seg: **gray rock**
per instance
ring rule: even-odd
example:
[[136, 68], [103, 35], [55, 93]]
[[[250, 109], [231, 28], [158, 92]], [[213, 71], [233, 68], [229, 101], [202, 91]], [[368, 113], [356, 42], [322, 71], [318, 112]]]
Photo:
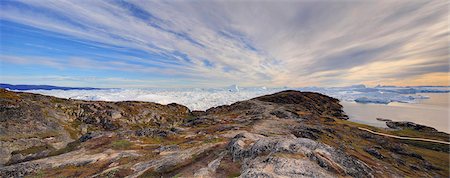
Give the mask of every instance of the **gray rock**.
[[226, 153], [227, 152], [222, 152], [218, 157], [218, 158], [210, 162], [207, 166], [200, 169], [195, 173], [194, 172], [194, 177], [213, 177], [213, 176], [217, 169], [220, 165], [221, 161], [225, 155]]
[[380, 118], [376, 118], [376, 120], [381, 121], [387, 122], [388, 121], [393, 121], [390, 119]]
[[[276, 177], [280, 176], [295, 177], [301, 177], [307, 175], [322, 177], [326, 177], [335, 174], [345, 176], [347, 175], [357, 177], [373, 177], [371, 169], [366, 164], [339, 151], [327, 145], [305, 138], [292, 138], [262, 137], [257, 135], [247, 134], [238, 134], [230, 142], [227, 147], [234, 160], [242, 160], [247, 163], [242, 168], [243, 177]], [[298, 168], [294, 165], [285, 165], [283, 164], [298, 164], [310, 167], [317, 167], [321, 169], [314, 169], [314, 174], [308, 170]], [[285, 154], [284, 158], [278, 158], [275, 154]], [[267, 172], [269, 168], [274, 170]], [[301, 158], [297, 158], [299, 154]], [[264, 166], [260, 165], [264, 162]], [[268, 160], [262, 159], [267, 158]]]
[[437, 130], [431, 127], [426, 126], [418, 124], [411, 122], [399, 122], [389, 121], [385, 123], [389, 128], [396, 129], [412, 129], [417, 131], [428, 132], [438, 132]]
[[258, 157], [254, 159], [249, 160], [243, 165], [243, 169], [242, 174], [239, 176], [243, 178], [265, 177], [269, 178], [288, 177], [296, 177], [300, 178], [313, 177], [324, 177], [322, 178], [331, 177], [337, 177], [325, 170], [315, 163], [307, 159], [295, 159], [289, 158], [273, 157], [271, 156], [267, 158], [265, 157]]
[[198, 155], [210, 149], [217, 144], [208, 144], [198, 147], [191, 148], [184, 150], [179, 151], [160, 157], [160, 158], [138, 163], [132, 166], [132, 168], [131, 169], [135, 172], [131, 175], [127, 177], [133, 178], [137, 177], [144, 173], [146, 171], [150, 169], [154, 170], [156, 172], [163, 172], [177, 165], [190, 159], [192, 159], [193, 156]]
[[168, 130], [158, 129], [150, 128], [146, 128], [144, 129], [140, 129], [135, 131], [135, 135], [138, 136], [155, 137], [167, 137], [171, 135], [175, 135], [176, 133], [172, 131]]
[[317, 140], [323, 132], [324, 129], [319, 126], [313, 126], [301, 125], [296, 127], [292, 130], [292, 134], [296, 136], [296, 137], [303, 138], [307, 138], [315, 140]]
[[165, 145], [161, 146], [155, 150], [155, 152], [159, 152], [170, 151], [176, 151], [180, 149], [178, 145], [170, 145], [164, 146]]
[[373, 148], [364, 148], [364, 152], [365, 151], [371, 155], [379, 159], [383, 159], [385, 157], [375, 149]]
[[276, 110], [269, 113], [279, 118], [286, 119], [300, 119], [300, 116], [297, 114], [293, 112], [286, 110]]

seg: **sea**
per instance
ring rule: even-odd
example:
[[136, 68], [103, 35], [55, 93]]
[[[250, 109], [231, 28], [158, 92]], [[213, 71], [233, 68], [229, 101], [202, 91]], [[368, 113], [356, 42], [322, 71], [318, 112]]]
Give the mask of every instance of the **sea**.
[[449, 123], [450, 117], [450, 109], [449, 105], [450, 93], [420, 93], [420, 95], [430, 97], [427, 99], [418, 99], [413, 102], [415, 103], [402, 103], [394, 102], [387, 104], [365, 104], [353, 102], [341, 102], [347, 115], [349, 115], [350, 121], [352, 121], [378, 127], [387, 127], [384, 122], [376, 120], [378, 118], [390, 119], [394, 121], [408, 121], [432, 127], [443, 132], [450, 133], [450, 127]]

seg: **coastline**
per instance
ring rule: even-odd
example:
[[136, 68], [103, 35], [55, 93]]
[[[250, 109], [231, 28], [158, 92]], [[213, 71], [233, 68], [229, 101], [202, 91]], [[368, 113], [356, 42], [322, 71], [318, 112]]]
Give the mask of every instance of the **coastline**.
[[412, 103], [401, 103], [379, 104], [371, 104], [369, 103], [365, 104], [353, 102], [341, 101], [340, 103], [344, 106], [343, 109], [349, 116], [351, 122], [352, 121], [369, 125], [382, 128], [387, 128], [384, 122], [375, 119], [378, 118], [390, 119], [394, 121], [408, 121], [432, 127], [443, 132], [450, 133], [449, 122], [448, 120], [449, 116], [449, 111], [448, 107], [445, 107], [446, 103], [434, 102], [434, 98], [439, 98], [441, 99], [449, 96], [449, 93], [433, 93], [429, 99], [422, 99]]

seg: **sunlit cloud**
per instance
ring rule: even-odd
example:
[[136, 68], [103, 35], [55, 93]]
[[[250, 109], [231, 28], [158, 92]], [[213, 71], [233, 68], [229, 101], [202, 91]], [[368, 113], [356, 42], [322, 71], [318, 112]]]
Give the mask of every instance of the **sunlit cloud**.
[[[372, 85], [397, 83], [404, 85], [445, 84], [443, 74], [449, 74], [448, 39], [449, 35], [448, 2], [444, 1], [289, 1], [282, 2], [188, 1], [48, 1], [27, 0], [23, 1], [2, 1], [0, 15], [2, 32], [1, 68], [6, 71], [2, 76], [19, 76], [14, 71], [31, 66], [37, 68], [41, 66], [50, 67], [44, 74], [51, 76], [70, 76], [77, 71], [103, 71], [98, 76], [104, 83], [106, 78], [117, 78], [120, 72], [120, 80], [101, 85], [130, 87], [173, 86], [224, 86], [234, 84], [250, 86], [339, 86], [363, 83]], [[85, 80], [81, 77], [76, 84], [98, 86], [99, 81]], [[24, 80], [12, 77], [2, 80], [19, 84]], [[430, 77], [428, 84], [423, 78]]]

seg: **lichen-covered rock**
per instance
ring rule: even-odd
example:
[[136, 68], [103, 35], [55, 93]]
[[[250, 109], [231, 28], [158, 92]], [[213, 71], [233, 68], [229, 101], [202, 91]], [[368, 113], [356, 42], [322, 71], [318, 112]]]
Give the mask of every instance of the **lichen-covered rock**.
[[135, 131], [135, 135], [138, 136], [155, 137], [162, 137], [164, 138], [173, 135], [177, 134], [176, 133], [170, 130], [158, 129], [150, 128], [146, 128], [144, 129], [140, 129]]
[[28, 174], [43, 169], [55, 168], [67, 166], [81, 166], [94, 163], [98, 161], [105, 160], [117, 160], [118, 158], [129, 157], [137, 157], [140, 155], [132, 151], [124, 151], [106, 150], [105, 152], [92, 154], [86, 154], [86, 150], [83, 149], [72, 152], [52, 157], [26, 162], [21, 163], [3, 167], [0, 167], [0, 177], [10, 178], [11, 177], [17, 178], [19, 177], [23, 177]]
[[283, 177], [287, 178], [296, 177], [300, 178], [305, 177], [324, 177], [322, 178], [331, 177], [337, 177], [325, 170], [315, 163], [307, 159], [297, 159], [281, 157], [276, 157], [270, 156], [268, 157], [258, 157], [254, 159], [249, 160], [244, 164], [242, 173], [239, 177], [246, 178], [262, 177], [269, 178], [276, 178]]
[[[191, 115], [187, 107], [174, 103], [166, 105], [146, 102], [114, 102], [92, 101], [70, 100], [35, 94], [8, 91], [0, 88], [0, 165], [3, 165], [9, 161], [12, 152], [23, 150], [32, 147], [50, 145], [57, 149], [64, 148], [67, 144], [76, 140], [89, 131], [112, 131], [120, 129], [133, 129], [137, 126], [142, 128], [150, 125], [155, 127], [168, 128], [176, 126], [182, 123], [184, 119]], [[157, 135], [166, 136], [174, 132], [168, 131], [160, 131]], [[148, 131], [142, 131], [143, 135], [147, 135]], [[15, 156], [14, 160], [18, 160], [20, 156]]]
[[437, 130], [431, 127], [426, 126], [418, 124], [411, 122], [403, 122], [387, 121], [386, 124], [389, 128], [398, 129], [411, 129], [419, 131], [432, 132], [438, 132]]
[[297, 137], [303, 138], [307, 138], [311, 139], [316, 140], [320, 137], [320, 135], [324, 133], [324, 129], [319, 126], [311, 126], [301, 125], [294, 128], [293, 127], [292, 134], [295, 135]]
[[217, 145], [218, 144], [207, 144], [199, 147], [195, 147], [180, 151], [176, 151], [170, 154], [148, 161], [142, 162], [135, 164], [132, 168], [135, 173], [128, 177], [137, 177], [141, 175], [146, 171], [150, 169], [156, 172], [164, 173], [170, 170], [175, 166], [185, 163], [191, 159], [195, 156], [201, 154]]
[[214, 175], [217, 169], [220, 165], [222, 160], [226, 153], [227, 152], [222, 152], [217, 158], [209, 163], [208, 164], [207, 166], [200, 169], [194, 173], [194, 177], [206, 178], [207, 177], [214, 177]]
[[379, 159], [383, 159], [385, 157], [374, 148], [364, 148], [364, 152], [365, 151], [375, 157]]
[[[238, 134], [230, 142], [228, 146], [228, 150], [235, 160], [243, 160], [247, 164], [243, 168], [244, 177], [250, 176], [251, 177], [259, 175], [271, 177], [284, 176], [290, 177], [313, 176], [328, 176], [336, 174], [342, 176], [369, 177], [373, 177], [371, 169], [366, 164], [339, 151], [327, 145], [305, 138], [287, 138], [265, 137], [249, 134]], [[282, 166], [287, 163], [295, 163], [309, 167], [314, 167], [322, 168], [315, 170], [313, 174], [309, 169], [297, 168], [294, 166]], [[283, 158], [279, 158], [276, 154], [283, 154]], [[272, 172], [266, 172], [270, 168]]]

